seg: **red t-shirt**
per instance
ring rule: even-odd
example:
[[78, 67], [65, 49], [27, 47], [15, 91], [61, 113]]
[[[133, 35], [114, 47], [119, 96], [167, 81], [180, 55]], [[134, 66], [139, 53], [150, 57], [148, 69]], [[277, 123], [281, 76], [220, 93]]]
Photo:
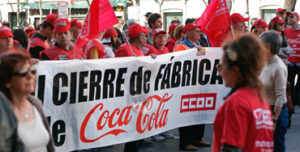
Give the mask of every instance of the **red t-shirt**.
[[164, 54], [169, 53], [169, 51], [167, 47], [164, 47], [163, 50], [160, 50], [155, 47], [152, 47], [152, 48], [148, 50], [147, 55], [146, 53], [147, 56], [151, 54], [161, 55]]
[[293, 50], [293, 54], [291, 54], [288, 58], [289, 61], [295, 63], [299, 63], [300, 61], [300, 24], [296, 30], [295, 28], [295, 30], [290, 27], [289, 27], [285, 29], [285, 34], [287, 38], [287, 41], [292, 48]]
[[124, 44], [120, 46], [117, 50], [115, 54], [115, 57], [128, 57], [133, 56], [132, 52], [133, 50], [133, 53], [137, 56], [144, 56], [144, 55], [141, 50], [140, 50], [134, 46], [135, 45], [130, 44], [132, 51], [131, 51], [129, 46], [128, 43], [124, 43]]
[[169, 52], [173, 52], [174, 47], [176, 43], [176, 38], [175, 37], [171, 37], [167, 42], [166, 46], [169, 50]]
[[237, 147], [242, 148], [244, 152], [263, 152], [261, 151], [273, 152], [273, 129], [272, 114], [268, 105], [266, 101], [263, 103], [260, 102], [256, 89], [244, 87], [239, 89], [227, 98], [223, 105], [219, 107], [217, 114], [214, 121], [213, 151], [214, 152], [220, 152], [222, 144], [226, 144]]

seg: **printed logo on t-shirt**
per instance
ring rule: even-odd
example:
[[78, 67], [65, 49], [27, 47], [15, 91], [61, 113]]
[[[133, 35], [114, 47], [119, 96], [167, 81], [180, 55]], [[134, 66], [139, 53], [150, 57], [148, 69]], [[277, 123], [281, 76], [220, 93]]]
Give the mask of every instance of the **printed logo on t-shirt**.
[[66, 54], [62, 54], [58, 56], [59, 60], [67, 60], [67, 55]]
[[256, 129], [260, 129], [262, 128], [269, 129], [273, 129], [272, 115], [271, 114], [270, 110], [267, 110], [259, 108], [257, 110], [256, 108], [253, 112], [256, 124]]

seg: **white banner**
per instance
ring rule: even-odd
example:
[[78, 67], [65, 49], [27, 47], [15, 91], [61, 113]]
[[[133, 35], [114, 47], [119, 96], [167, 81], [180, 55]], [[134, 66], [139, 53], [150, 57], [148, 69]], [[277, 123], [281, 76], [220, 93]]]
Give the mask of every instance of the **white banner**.
[[207, 124], [213, 122], [217, 109], [223, 102], [223, 97], [228, 93], [229, 89], [224, 87], [222, 78], [217, 71], [217, 66], [220, 62], [222, 51], [220, 48], [207, 48], [206, 55], [197, 56], [197, 50], [190, 50], [158, 56], [155, 60], [150, 57], [135, 57], [94, 60], [50, 61], [39, 62], [38, 67], [37, 90], [36, 95], [44, 101], [44, 107], [46, 115], [49, 116], [50, 125], [57, 151], [68, 151], [99, 147], [132, 141], [152, 136], [159, 133], [179, 127], [197, 124]]

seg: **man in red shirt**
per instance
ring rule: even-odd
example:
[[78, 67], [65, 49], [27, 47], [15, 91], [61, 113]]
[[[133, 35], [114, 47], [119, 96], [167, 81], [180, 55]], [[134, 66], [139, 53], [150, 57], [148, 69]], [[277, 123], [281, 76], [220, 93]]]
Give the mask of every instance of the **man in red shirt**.
[[142, 48], [146, 47], [147, 37], [147, 36], [149, 32], [146, 28], [139, 25], [140, 24], [135, 24], [129, 28], [128, 35], [129, 33], [129, 44], [127, 43], [125, 43], [118, 48], [115, 54], [115, 57], [121, 57], [138, 56], [144, 56], [144, 55], [141, 50]]
[[[293, 54], [291, 54], [288, 58], [288, 79], [291, 85], [292, 89], [292, 100], [295, 105], [300, 104], [299, 98], [300, 86], [300, 25], [298, 24], [299, 20], [299, 14], [295, 12], [292, 13], [290, 12], [287, 13], [288, 19], [288, 23], [292, 26], [287, 28], [286, 28], [284, 32], [285, 32], [287, 39], [287, 41], [292, 48], [293, 50]], [[295, 76], [298, 75], [298, 78], [297, 83], [295, 86]]]
[[13, 51], [13, 38], [14, 36], [11, 31], [7, 26], [1, 26], [0, 29], [0, 55], [4, 53]]
[[81, 29], [83, 25], [82, 24], [79, 20], [80, 19], [73, 19], [71, 22], [71, 28], [72, 38], [73, 36], [72, 41], [72, 42], [74, 45], [76, 41], [78, 36], [80, 33]]
[[154, 55], [159, 55], [169, 53], [169, 51], [167, 47], [165, 47], [166, 41], [167, 43], [167, 38], [166, 31], [163, 30], [158, 28], [153, 31], [153, 45], [151, 49], [149, 49], [149, 51], [145, 54], [147, 55], [156, 54]]
[[280, 8], [279, 7], [276, 11], [276, 16], [279, 16], [285, 20], [286, 14], [286, 9]]
[[[231, 16], [231, 20], [233, 28], [234, 31], [232, 33], [230, 25], [227, 29], [227, 30], [220, 32], [216, 37], [216, 39], [213, 43], [212, 41], [212, 46], [215, 47], [221, 47], [222, 44], [227, 40], [232, 40], [237, 38], [241, 36], [245, 31], [245, 22], [249, 21], [249, 18], [244, 18], [241, 14], [237, 13], [233, 13]], [[234, 37], [233, 35], [234, 33]]]
[[32, 58], [40, 58], [40, 52], [42, 52], [44, 50], [49, 48], [49, 43], [46, 41], [52, 39], [54, 35], [54, 29], [57, 16], [57, 14], [48, 14], [46, 18], [41, 25], [41, 29], [33, 35], [30, 41], [28, 46], [28, 50], [27, 50], [30, 54]]
[[55, 38], [57, 42], [51, 47], [41, 52], [41, 56], [40, 54], [42, 60], [63, 60], [82, 59], [83, 57], [83, 53], [81, 49], [75, 46], [72, 46], [71, 43], [72, 36], [70, 30], [70, 23], [68, 19], [63, 18], [58, 20], [57, 20], [54, 31], [55, 33]]

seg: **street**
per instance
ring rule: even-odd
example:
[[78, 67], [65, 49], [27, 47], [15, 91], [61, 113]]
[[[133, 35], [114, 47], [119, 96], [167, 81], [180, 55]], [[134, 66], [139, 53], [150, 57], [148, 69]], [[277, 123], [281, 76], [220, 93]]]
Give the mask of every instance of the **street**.
[[[296, 108], [295, 106], [295, 112], [292, 118], [292, 125], [290, 129], [288, 129], [286, 137], [286, 143], [287, 149], [286, 147], [286, 152], [299, 152], [300, 150], [300, 144], [299, 140], [300, 136], [300, 109], [298, 105]], [[183, 152], [179, 150], [179, 139], [167, 139], [167, 140], [160, 142], [154, 142], [154, 147], [141, 148], [139, 152]], [[116, 145], [105, 148], [102, 149], [101, 152], [122, 152], [124, 147], [124, 144], [118, 144], [120, 145]], [[204, 140], [209, 142], [212, 143], [212, 138], [213, 130], [212, 125], [206, 125], [205, 132]], [[211, 147], [207, 147], [209, 148], [200, 148], [199, 147], [198, 152], [209, 152], [211, 151]], [[177, 137], [178, 135], [178, 129], [175, 129], [170, 132], [173, 132]], [[149, 138], [145, 140], [147, 140], [151, 141], [151, 139]]]

